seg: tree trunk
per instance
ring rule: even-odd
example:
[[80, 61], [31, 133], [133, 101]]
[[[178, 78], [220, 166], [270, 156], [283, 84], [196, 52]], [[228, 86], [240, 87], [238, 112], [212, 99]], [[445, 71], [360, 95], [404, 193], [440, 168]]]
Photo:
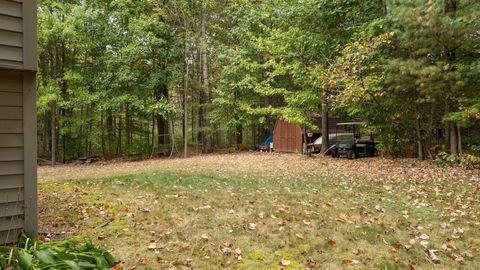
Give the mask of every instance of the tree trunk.
[[[157, 123], [157, 131], [159, 152], [160, 154], [161, 147], [169, 144], [170, 143], [169, 132], [169, 126], [167, 117], [161, 115], [157, 115], [156, 119]], [[155, 95], [156, 101], [160, 101], [160, 100], [164, 99], [168, 100], [168, 90], [167, 85], [166, 85], [162, 83], [156, 91]]]
[[457, 138], [458, 144], [458, 154], [461, 155], [463, 154], [462, 139], [461, 133], [461, 129], [458, 125], [457, 128], [458, 134]]
[[201, 54], [202, 80], [202, 102], [203, 112], [201, 121], [202, 125], [203, 135], [202, 141], [204, 153], [212, 153], [213, 151], [212, 139], [210, 127], [210, 122], [208, 118], [209, 114], [210, 97], [209, 88], [208, 60], [207, 43], [207, 35], [206, 31], [207, 25], [207, 17], [205, 12], [203, 9], [201, 16]]
[[107, 140], [107, 155], [109, 158], [114, 155], [113, 154], [114, 152], [113, 153], [114, 147], [113, 149], [114, 143], [114, 120], [112, 115], [111, 112], [107, 112], [107, 114], [108, 114], [106, 119], [107, 131], [106, 142]]
[[104, 119], [104, 114], [102, 110], [100, 119], [101, 135], [101, 144], [103, 157], [107, 157], [107, 153], [105, 141], [105, 136]]
[[242, 145], [243, 141], [243, 129], [242, 125], [237, 125], [235, 134], [236, 140], [236, 149], [239, 150], [241, 145]]
[[457, 129], [455, 123], [450, 123], [450, 154], [454, 155], [458, 155], [458, 146], [457, 133]]
[[183, 111], [183, 128], [184, 150], [184, 158], [188, 158], [188, 116], [187, 112], [188, 106], [187, 102], [188, 96], [188, 91], [189, 69], [189, 63], [187, 49], [187, 44], [185, 43], [184, 49], [185, 51], [184, 56], [185, 72], [184, 81], [183, 106], [184, 110]]
[[323, 101], [321, 106], [322, 108], [322, 125], [321, 130], [322, 128], [322, 140], [321, 155], [325, 155], [330, 146], [329, 143], [329, 135], [328, 116], [329, 118], [328, 105], [326, 99], [326, 97], [324, 97], [324, 101]]
[[450, 150], [450, 124], [449, 122], [445, 122], [444, 125], [444, 144], [445, 152], [449, 152]]
[[120, 114], [118, 122], [118, 135], [117, 150], [117, 154], [116, 152], [117, 157], [122, 155], [123, 154], [122, 143], [123, 124], [122, 118]]
[[424, 155], [423, 146], [421, 129], [420, 124], [420, 119], [417, 118], [416, 121], [416, 130], [418, 153], [418, 158], [419, 160], [423, 160], [425, 159]]
[[51, 107], [51, 163], [52, 165], [56, 165], [56, 162], [57, 142], [56, 119], [56, 105], [54, 102]]

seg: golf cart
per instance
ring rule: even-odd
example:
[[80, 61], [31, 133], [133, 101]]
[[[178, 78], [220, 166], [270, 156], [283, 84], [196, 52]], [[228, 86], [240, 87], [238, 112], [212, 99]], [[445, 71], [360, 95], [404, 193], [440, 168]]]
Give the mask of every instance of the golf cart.
[[346, 138], [347, 137], [342, 137], [342, 139], [336, 142], [332, 155], [333, 157], [337, 157], [345, 156], [349, 159], [354, 159], [360, 157], [374, 157], [376, 154], [376, 143], [372, 135], [362, 137], [361, 132], [361, 128], [367, 124], [363, 122], [350, 122], [346, 123], [337, 123], [337, 131], [340, 127], [344, 130], [348, 130], [350, 135]]

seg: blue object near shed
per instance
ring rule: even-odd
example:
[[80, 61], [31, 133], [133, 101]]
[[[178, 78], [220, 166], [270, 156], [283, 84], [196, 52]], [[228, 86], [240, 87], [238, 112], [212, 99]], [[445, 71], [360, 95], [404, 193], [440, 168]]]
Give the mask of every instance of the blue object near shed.
[[259, 147], [260, 151], [268, 151], [270, 150], [270, 146], [273, 142], [273, 136], [268, 137], [262, 144], [261, 143]]

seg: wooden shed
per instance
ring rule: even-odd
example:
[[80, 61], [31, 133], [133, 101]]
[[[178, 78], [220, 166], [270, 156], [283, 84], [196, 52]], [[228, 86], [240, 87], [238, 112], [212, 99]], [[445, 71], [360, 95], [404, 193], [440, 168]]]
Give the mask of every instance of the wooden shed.
[[33, 237], [37, 236], [37, 209], [36, 144], [36, 104], [35, 79], [37, 63], [36, 54], [37, 35], [36, 24], [36, 0], [0, 0], [0, 245], [15, 243], [22, 231]]
[[[303, 153], [304, 137], [304, 128], [299, 125], [291, 123], [281, 118], [276, 119], [275, 127], [273, 133], [273, 145], [274, 150], [278, 152], [299, 153]], [[312, 116], [314, 124], [319, 128], [316, 130], [305, 130], [307, 134], [307, 139], [306, 144], [311, 143], [321, 136], [322, 118], [317, 116]], [[341, 122], [340, 118], [333, 117], [328, 119], [328, 124], [330, 133], [335, 132], [336, 124]]]

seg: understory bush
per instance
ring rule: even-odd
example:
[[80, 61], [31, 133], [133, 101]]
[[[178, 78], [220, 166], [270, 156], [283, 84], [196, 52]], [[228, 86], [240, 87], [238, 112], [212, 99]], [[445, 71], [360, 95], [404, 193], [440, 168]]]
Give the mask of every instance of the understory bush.
[[469, 154], [457, 155], [452, 155], [445, 152], [441, 152], [436, 156], [435, 160], [438, 166], [441, 167], [457, 166], [458, 165], [464, 169], [471, 169], [480, 168], [480, 157], [473, 155]]
[[68, 270], [66, 269], [79, 270], [88, 269], [97, 270], [110, 269], [116, 265], [116, 261], [110, 253], [101, 248], [95, 247], [89, 239], [83, 238], [74, 238], [66, 240], [45, 243], [38, 240], [32, 240], [23, 236], [18, 245], [14, 247], [0, 247], [0, 269], [11, 270], [32, 270], [49, 269]]

